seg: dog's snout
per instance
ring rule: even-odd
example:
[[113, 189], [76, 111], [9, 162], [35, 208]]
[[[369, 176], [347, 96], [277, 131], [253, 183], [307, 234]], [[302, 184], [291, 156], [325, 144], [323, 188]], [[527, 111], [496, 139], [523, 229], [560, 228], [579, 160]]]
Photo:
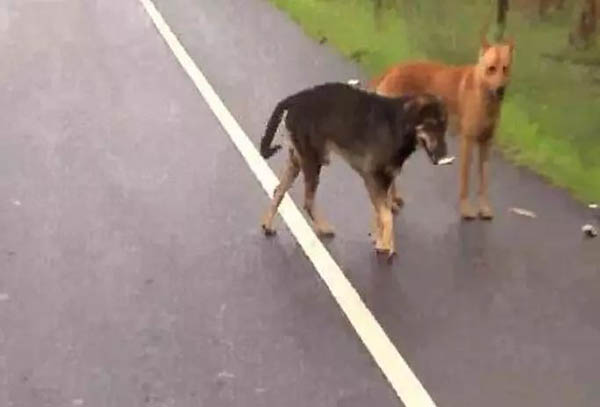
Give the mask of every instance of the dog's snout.
[[502, 86], [498, 88], [497, 87], [496, 94], [499, 98], [503, 98], [505, 93], [505, 86]]

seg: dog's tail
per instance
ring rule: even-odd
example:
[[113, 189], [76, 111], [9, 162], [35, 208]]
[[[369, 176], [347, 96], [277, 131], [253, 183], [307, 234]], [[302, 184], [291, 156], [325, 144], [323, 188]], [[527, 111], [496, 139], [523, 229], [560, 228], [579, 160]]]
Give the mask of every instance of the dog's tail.
[[291, 97], [288, 97], [277, 104], [267, 124], [264, 136], [261, 140], [260, 149], [261, 156], [266, 159], [267, 159], [274, 155], [282, 146], [278, 144], [274, 145], [271, 145], [273, 141], [276, 131], [282, 119], [284, 112], [289, 108]]

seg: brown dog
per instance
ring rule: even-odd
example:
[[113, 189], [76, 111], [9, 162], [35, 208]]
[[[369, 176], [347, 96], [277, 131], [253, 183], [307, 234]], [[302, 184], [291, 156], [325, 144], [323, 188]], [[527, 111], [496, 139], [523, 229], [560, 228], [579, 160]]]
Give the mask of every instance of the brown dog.
[[[464, 66], [450, 66], [433, 62], [418, 62], [398, 65], [390, 69], [380, 77], [373, 80], [369, 88], [384, 96], [396, 96], [404, 94], [425, 92], [437, 95], [443, 99], [451, 116], [454, 133], [458, 132], [460, 139], [460, 213], [464, 219], [474, 219], [478, 213], [483, 219], [492, 219], [493, 213], [488, 197], [488, 165], [490, 145], [500, 116], [501, 103], [510, 77], [514, 42], [510, 40], [504, 43], [490, 45], [483, 35], [477, 64]], [[469, 174], [472, 152], [474, 144], [478, 145], [479, 153], [478, 167], [479, 173], [479, 211], [475, 210], [469, 201]], [[390, 192], [397, 206], [403, 202], [392, 183]]]

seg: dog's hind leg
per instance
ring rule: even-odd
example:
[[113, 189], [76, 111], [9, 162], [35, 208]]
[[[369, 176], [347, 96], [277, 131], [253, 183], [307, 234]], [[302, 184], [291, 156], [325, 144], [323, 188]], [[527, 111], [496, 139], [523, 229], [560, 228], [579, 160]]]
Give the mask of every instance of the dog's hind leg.
[[272, 225], [273, 219], [282, 200], [285, 194], [289, 189], [300, 172], [300, 161], [294, 149], [290, 147], [289, 156], [283, 176], [281, 178], [280, 183], [275, 189], [271, 203], [267, 212], [263, 217], [262, 228], [266, 235], [271, 235], [275, 233], [275, 231]]
[[479, 178], [479, 215], [482, 219], [491, 220], [493, 217], [493, 211], [490, 205], [488, 194], [489, 161], [489, 153], [491, 141], [487, 140], [479, 144], [479, 158], [478, 162]]
[[325, 237], [333, 237], [335, 233], [333, 229], [323, 218], [317, 211], [315, 207], [315, 200], [316, 192], [319, 182], [320, 172], [322, 165], [318, 154], [313, 154], [310, 158], [302, 161], [302, 170], [304, 175], [305, 187], [304, 208], [312, 222], [314, 229], [318, 236]]

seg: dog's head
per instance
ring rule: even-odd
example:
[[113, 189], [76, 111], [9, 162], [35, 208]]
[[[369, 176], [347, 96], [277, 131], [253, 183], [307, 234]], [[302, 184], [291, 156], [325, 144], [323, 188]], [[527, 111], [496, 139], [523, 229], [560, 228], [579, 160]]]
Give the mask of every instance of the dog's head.
[[418, 144], [423, 147], [434, 165], [437, 165], [440, 160], [446, 157], [447, 151], [447, 147], [445, 139], [445, 135], [448, 124], [448, 115], [446, 105], [439, 97], [429, 94], [420, 94], [411, 97], [405, 102], [404, 107], [406, 114], [405, 118], [412, 128]]
[[514, 40], [510, 39], [505, 42], [496, 44], [489, 44], [484, 36], [482, 36], [478, 62], [476, 67], [477, 77], [479, 82], [491, 98], [498, 101], [502, 101], [506, 88], [509, 84], [514, 46]]

